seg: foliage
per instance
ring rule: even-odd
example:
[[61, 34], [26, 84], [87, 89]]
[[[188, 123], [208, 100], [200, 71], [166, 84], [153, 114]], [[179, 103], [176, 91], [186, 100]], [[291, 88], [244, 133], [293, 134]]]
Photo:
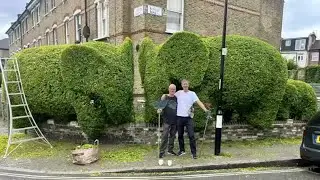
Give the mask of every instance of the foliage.
[[[91, 48], [92, 45], [82, 46], [84, 45], [75, 45], [71, 46], [64, 51], [61, 56], [62, 60], [61, 65], [63, 80], [67, 89], [70, 90], [68, 98], [72, 103], [76, 111], [78, 120], [85, 133], [91, 138], [98, 138], [104, 129], [104, 124], [111, 124], [111, 125], [129, 122], [132, 120], [132, 101], [132, 93], [133, 75], [130, 75], [132, 68], [128, 64], [130, 58], [126, 59], [124, 55], [120, 54], [127, 48], [132, 48], [130, 45], [122, 49], [118, 49], [109, 45], [105, 45], [100, 43], [94, 43], [97, 49]], [[126, 56], [131, 56], [127, 52]], [[107, 52], [112, 51], [113, 53]]]
[[139, 55], [138, 59], [139, 65], [139, 70], [141, 78], [142, 84], [144, 84], [146, 69], [146, 62], [153, 58], [155, 56], [151, 50], [155, 48], [155, 46], [151, 39], [147, 37], [145, 38], [144, 38], [140, 46], [141, 50], [139, 50]]
[[308, 66], [310, 67], [306, 67], [305, 70], [305, 82], [310, 83], [320, 83], [320, 66]]
[[288, 70], [296, 70], [298, 67], [296, 63], [295, 64], [294, 60], [290, 59], [291, 60], [287, 60], [287, 64]]
[[[235, 111], [248, 122], [252, 125], [258, 127], [269, 127], [275, 119], [281, 101], [285, 90], [285, 84], [287, 80], [287, 69], [285, 61], [277, 50], [270, 45], [262, 41], [250, 37], [234, 36], [227, 36], [228, 52], [225, 68], [225, 82], [223, 100], [223, 107], [231, 112]], [[210, 103], [215, 107], [218, 93], [218, 81], [220, 70], [220, 59], [221, 37], [205, 38], [201, 38], [191, 33], [183, 32], [175, 34], [162, 45], [147, 49], [143, 44], [140, 53], [140, 57], [142, 60], [149, 51], [158, 56], [155, 57], [149, 53], [151, 57], [146, 61], [145, 87], [147, 104], [151, 104], [161, 97], [161, 93], [166, 93], [169, 82], [174, 83], [179, 87], [180, 80], [185, 78], [191, 81], [190, 86], [198, 95], [203, 102]], [[199, 130], [203, 128], [205, 119], [204, 112], [197, 108], [195, 114], [196, 129]], [[155, 111], [147, 108], [146, 115], [149, 122], [155, 119]], [[160, 49], [157, 54], [157, 47]]]
[[296, 86], [291, 83], [289, 83], [293, 80], [288, 80], [286, 86], [285, 94], [284, 95], [277, 115], [277, 119], [280, 120], [286, 120], [290, 118], [290, 111], [297, 102], [298, 100], [298, 91], [296, 87]]
[[[285, 85], [287, 78], [287, 71], [286, 64], [284, 60], [276, 49], [270, 45], [260, 40], [254, 38], [232, 35], [227, 37], [228, 53], [225, 64], [225, 72], [223, 102], [224, 109], [234, 110], [249, 123], [256, 127], [263, 128], [271, 126], [276, 117], [277, 112], [285, 90]], [[219, 59], [220, 55], [221, 37], [205, 38], [204, 40], [210, 51], [209, 66], [203, 81], [201, 91], [208, 91], [208, 96], [214, 105], [215, 104], [218, 92], [218, 81], [220, 70], [220, 61]]]
[[292, 103], [290, 111], [290, 117], [296, 119], [307, 120], [311, 119], [314, 114], [316, 113], [317, 109], [317, 102], [316, 95], [312, 87], [308, 84], [302, 81], [296, 80], [288, 80], [288, 83], [296, 87], [297, 91], [297, 99], [296, 101], [292, 101]]

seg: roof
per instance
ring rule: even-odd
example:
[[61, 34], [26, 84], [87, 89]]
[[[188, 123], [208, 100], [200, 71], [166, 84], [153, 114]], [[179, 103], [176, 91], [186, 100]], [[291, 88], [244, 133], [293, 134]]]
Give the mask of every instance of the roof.
[[299, 39], [307, 39], [309, 37], [296, 37], [294, 38], [282, 38], [282, 40], [286, 40]]
[[5, 38], [5, 39], [0, 40], [0, 49], [9, 50], [9, 38]]
[[312, 46], [311, 45], [310, 50], [319, 50], [320, 48], [320, 40], [316, 40]]

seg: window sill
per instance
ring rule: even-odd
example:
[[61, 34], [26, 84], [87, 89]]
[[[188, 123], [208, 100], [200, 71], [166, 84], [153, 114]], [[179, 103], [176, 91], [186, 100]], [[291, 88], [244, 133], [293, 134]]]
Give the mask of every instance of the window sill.
[[170, 34], [175, 34], [173, 33], [184, 31], [182, 30], [166, 30], [165, 33]]
[[48, 12], [43, 16], [47, 17], [49, 14], [49, 12]]
[[54, 13], [52, 12], [56, 10], [56, 7], [53, 7], [50, 11], [50, 13]]
[[105, 37], [99, 37], [92, 40], [96, 41], [107, 40], [109, 40], [109, 36], [103, 36]]

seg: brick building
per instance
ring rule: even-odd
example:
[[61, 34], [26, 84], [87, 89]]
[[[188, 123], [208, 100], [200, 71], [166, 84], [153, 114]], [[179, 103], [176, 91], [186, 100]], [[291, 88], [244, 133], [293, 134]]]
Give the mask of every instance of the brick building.
[[[127, 36], [131, 38], [136, 46], [145, 35], [151, 37], [155, 42], [160, 43], [174, 32], [184, 30], [193, 32], [204, 35], [217, 35], [222, 34], [224, 2], [223, 0], [87, 0], [87, 8], [85, 8], [85, 0], [32, 0], [26, 5], [26, 9], [18, 15], [17, 21], [15, 21], [7, 32], [10, 40], [10, 52], [13, 53], [22, 49], [35, 46], [74, 43], [77, 41], [85, 42], [81, 30], [84, 26], [86, 21], [91, 30], [91, 34], [88, 40], [101, 40], [116, 44], [121, 42]], [[279, 48], [280, 44], [284, 0], [229, 0], [229, 12], [227, 33], [244, 35], [257, 37], [266, 41]], [[143, 88], [141, 88], [140, 77], [137, 62], [137, 58], [135, 58], [135, 94], [143, 94]], [[87, 9], [87, 19], [85, 15], [85, 9]]]

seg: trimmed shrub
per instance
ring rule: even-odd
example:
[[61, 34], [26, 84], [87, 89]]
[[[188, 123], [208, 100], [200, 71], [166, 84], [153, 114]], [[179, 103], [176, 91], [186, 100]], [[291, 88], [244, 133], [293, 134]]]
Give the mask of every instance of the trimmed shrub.
[[208, 50], [203, 42], [198, 35], [192, 33], [186, 32], [180, 32], [176, 33], [164, 43], [159, 51], [157, 58], [162, 64], [169, 78], [180, 81], [183, 79], [188, 79], [191, 88], [195, 88], [201, 84], [208, 66], [209, 58], [209, 54]]
[[[133, 121], [132, 120], [132, 93], [133, 83], [132, 66], [129, 65], [130, 58], [132, 61], [132, 53], [127, 52], [132, 50], [131, 41], [129, 41], [124, 43], [121, 47], [113, 47], [109, 45], [105, 45], [100, 43], [93, 43], [86, 46], [80, 45], [71, 46], [64, 51], [61, 57], [62, 59], [61, 66], [63, 79], [66, 87], [71, 91], [69, 99], [77, 99], [73, 104], [76, 109], [79, 122], [85, 133], [91, 138], [97, 138], [104, 129], [104, 124], [114, 125]], [[90, 47], [87, 47], [93, 45], [98, 48], [94, 49]], [[89, 103], [93, 100], [94, 104]], [[108, 51], [113, 51], [113, 53], [109, 53]]]
[[290, 118], [290, 111], [293, 107], [296, 103], [297, 105], [298, 97], [298, 91], [296, 87], [296, 86], [291, 83], [292, 80], [288, 80], [287, 85], [286, 83], [286, 88], [285, 93], [282, 100], [277, 116], [277, 119], [280, 120], [286, 120]]
[[320, 83], [320, 66], [309, 66], [311, 67], [306, 67], [305, 70], [305, 82], [310, 83]]
[[291, 60], [287, 60], [287, 64], [288, 70], [296, 70], [298, 67], [296, 63], [295, 64], [294, 60], [290, 59]]
[[[263, 128], [270, 127], [275, 119], [283, 96], [285, 91], [285, 87], [287, 79], [287, 66], [284, 60], [276, 49], [270, 45], [260, 40], [254, 38], [232, 35], [227, 37], [228, 53], [225, 64], [225, 79], [223, 99], [223, 105], [224, 109], [234, 110], [243, 116], [247, 122], [256, 127]], [[208, 47], [211, 54], [210, 55], [209, 66], [204, 79], [202, 86], [204, 90], [209, 91], [209, 95], [215, 99], [217, 96], [219, 74], [220, 72], [220, 61], [218, 57], [220, 57], [221, 36], [217, 37], [204, 39]]]
[[67, 45], [60, 45], [58, 46], [43, 46], [38, 48], [34, 48], [26, 49], [22, 51], [15, 56], [18, 60], [23, 86], [31, 112], [36, 115], [39, 114], [45, 114], [55, 118], [57, 121], [59, 118], [63, 119], [67, 116], [71, 114], [75, 114], [74, 110], [70, 103], [66, 97], [66, 92], [60, 73], [60, 56], [63, 50], [69, 46]]
[[152, 49], [155, 47], [155, 46], [151, 39], [147, 37], [145, 38], [144, 38], [142, 42], [140, 47], [138, 60], [139, 64], [139, 70], [141, 78], [142, 84], [143, 86], [144, 84], [145, 75], [146, 69], [146, 61], [149, 61], [149, 59], [155, 57], [156, 55], [151, 53], [153, 52], [149, 50]]
[[293, 101], [292, 103], [292, 107], [290, 110], [290, 117], [295, 119], [304, 120], [309, 120], [316, 113], [317, 109], [317, 102], [316, 95], [312, 87], [308, 84], [302, 81], [296, 80], [288, 80], [288, 83], [296, 87], [297, 91], [297, 101]]

